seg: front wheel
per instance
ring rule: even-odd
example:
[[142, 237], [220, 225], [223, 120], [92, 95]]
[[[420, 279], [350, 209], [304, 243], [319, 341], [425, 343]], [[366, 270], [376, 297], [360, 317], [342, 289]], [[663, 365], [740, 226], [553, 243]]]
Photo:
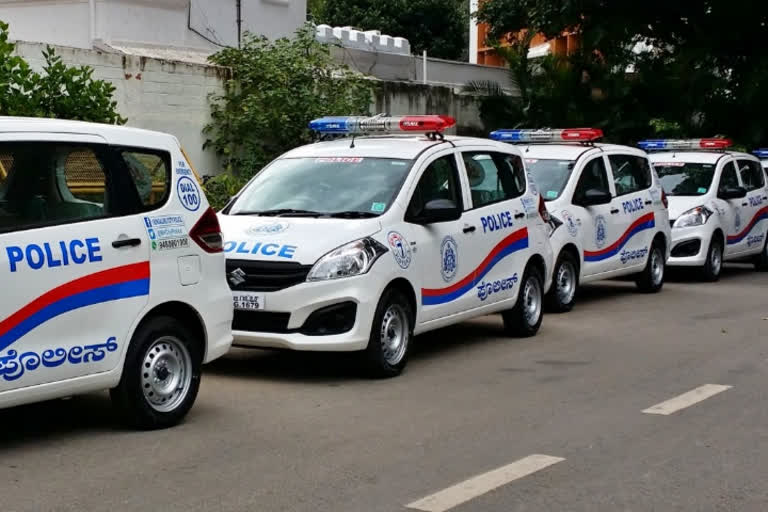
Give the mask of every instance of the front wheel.
[[707, 282], [714, 282], [719, 280], [722, 267], [723, 257], [723, 245], [719, 238], [713, 238], [710, 243], [707, 255], [707, 260], [701, 271], [702, 279]]
[[411, 342], [413, 335], [413, 321], [414, 315], [409, 302], [401, 292], [395, 289], [389, 289], [384, 292], [380, 300], [375, 313], [368, 345], [363, 354], [364, 361], [367, 368], [372, 376], [382, 378], [394, 377], [400, 374], [406, 365]]
[[755, 256], [754, 263], [756, 271], [764, 272], [768, 271], [768, 235], [766, 235], [766, 240], [763, 248], [760, 254]]
[[140, 429], [158, 429], [170, 427], [179, 423], [186, 415], [193, 405], [199, 390], [202, 360], [201, 342], [185, 326], [172, 317], [159, 316], [150, 319], [141, 325], [134, 335], [129, 346], [120, 382], [110, 393], [112, 400], [127, 423]]
[[577, 264], [572, 254], [568, 252], [564, 252], [559, 256], [555, 266], [552, 286], [546, 298], [547, 305], [550, 311], [558, 313], [562, 313], [570, 311], [574, 307], [578, 281], [578, 275]]
[[662, 288], [664, 283], [665, 263], [665, 258], [663, 249], [659, 243], [654, 242], [651, 249], [645, 269], [637, 276], [636, 283], [641, 292], [646, 293], [654, 293], [659, 292]]
[[543, 297], [543, 279], [540, 272], [536, 268], [531, 266], [525, 271], [516, 303], [513, 308], [502, 313], [505, 331], [510, 335], [517, 337], [530, 337], [535, 335], [538, 331], [542, 322], [543, 313], [542, 309]]

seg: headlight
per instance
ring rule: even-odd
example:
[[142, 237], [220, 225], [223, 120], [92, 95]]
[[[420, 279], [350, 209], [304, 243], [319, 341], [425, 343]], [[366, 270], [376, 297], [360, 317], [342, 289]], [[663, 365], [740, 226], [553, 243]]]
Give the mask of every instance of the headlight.
[[700, 206], [684, 212], [674, 223], [673, 227], [680, 228], [699, 226], [705, 224], [710, 216], [713, 214], [713, 211], [703, 206]]
[[388, 251], [386, 247], [371, 238], [367, 238], [349, 243], [334, 250], [319, 259], [308, 274], [307, 281], [317, 281], [337, 279], [365, 274], [379, 257]]

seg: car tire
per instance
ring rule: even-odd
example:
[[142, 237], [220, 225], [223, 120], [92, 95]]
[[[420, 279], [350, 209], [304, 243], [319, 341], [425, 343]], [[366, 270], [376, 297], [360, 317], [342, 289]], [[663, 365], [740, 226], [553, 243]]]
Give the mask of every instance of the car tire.
[[546, 304], [548, 311], [559, 313], [564, 313], [570, 311], [575, 304], [578, 285], [578, 264], [571, 252], [562, 252], [558, 258], [554, 268], [552, 285], [550, 290], [546, 297]]
[[701, 271], [701, 277], [704, 282], [715, 282], [719, 280], [723, 263], [723, 258], [724, 250], [722, 241], [717, 237], [713, 237], [710, 243], [707, 253], [706, 262]]
[[768, 271], [768, 233], [761, 253], [755, 256], [754, 261], [755, 269], [760, 272], [764, 272]]
[[167, 428], [178, 424], [186, 415], [194, 403], [199, 389], [202, 363], [202, 342], [177, 319], [167, 316], [156, 316], [142, 323], [135, 333], [128, 348], [120, 383], [110, 391], [113, 402], [126, 423], [133, 427], [146, 430]]
[[651, 248], [645, 269], [637, 276], [636, 283], [640, 291], [644, 293], [657, 293], [662, 289], [664, 282], [664, 277], [666, 264], [663, 247], [659, 243], [654, 241]]
[[399, 375], [406, 366], [413, 334], [415, 315], [409, 302], [402, 292], [394, 288], [389, 288], [382, 295], [377, 306], [372, 325], [368, 345], [363, 354], [364, 363], [369, 375], [375, 378], [390, 378]]
[[502, 312], [505, 332], [509, 335], [516, 337], [531, 337], [537, 334], [543, 320], [543, 277], [536, 267], [529, 265], [524, 274], [520, 286], [516, 304], [512, 309]]

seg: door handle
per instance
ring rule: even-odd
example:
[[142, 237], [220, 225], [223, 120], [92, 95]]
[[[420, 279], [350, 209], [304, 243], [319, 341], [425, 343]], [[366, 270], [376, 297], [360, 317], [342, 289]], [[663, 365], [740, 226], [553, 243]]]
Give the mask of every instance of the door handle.
[[768, 196], [763, 196], [762, 199], [764, 200], [768, 200]]
[[475, 226], [466, 226], [462, 229], [465, 234], [473, 232], [477, 229], [476, 228]]
[[517, 213], [514, 216], [515, 219], [520, 219], [525, 217], [525, 213], [521, 212]]
[[743, 202], [742, 205], [742, 206], [746, 206], [744, 207], [748, 206], [748, 203], [747, 202]]
[[652, 203], [652, 201], [650, 200], [646, 200], [645, 203], [645, 205], [651, 205]]
[[126, 239], [121, 239], [113, 241], [112, 244], [113, 248], [135, 247], [141, 244], [141, 238], [124, 238]]
[[610, 212], [612, 214], [618, 214], [620, 210], [618, 209], [611, 209]]

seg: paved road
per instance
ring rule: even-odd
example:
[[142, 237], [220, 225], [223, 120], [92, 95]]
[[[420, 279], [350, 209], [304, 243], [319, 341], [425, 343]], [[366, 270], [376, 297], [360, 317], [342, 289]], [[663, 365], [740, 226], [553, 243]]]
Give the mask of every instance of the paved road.
[[[404, 376], [387, 382], [360, 379], [347, 363], [337, 358], [239, 350], [208, 368], [196, 406], [184, 425], [172, 430], [142, 434], [123, 430], [117, 425], [105, 393], [0, 411], [0, 499], [3, 511], [162, 510], [165, 511], [407, 511], [406, 504], [418, 510], [503, 511], [768, 510], [768, 274], [756, 274], [747, 267], [729, 267], [719, 284], [695, 283], [683, 275], [652, 296], [636, 294], [632, 283], [612, 282], [588, 287], [576, 309], [568, 315], [547, 315], [540, 336], [524, 341], [501, 337], [500, 320], [494, 315], [418, 338], [415, 354]], [[689, 394], [660, 409], [669, 415], [641, 412], [708, 383], [730, 388], [702, 388], [692, 401]], [[692, 406], [685, 406], [706, 396], [706, 389], [722, 390]], [[536, 471], [541, 460], [550, 466]]]

